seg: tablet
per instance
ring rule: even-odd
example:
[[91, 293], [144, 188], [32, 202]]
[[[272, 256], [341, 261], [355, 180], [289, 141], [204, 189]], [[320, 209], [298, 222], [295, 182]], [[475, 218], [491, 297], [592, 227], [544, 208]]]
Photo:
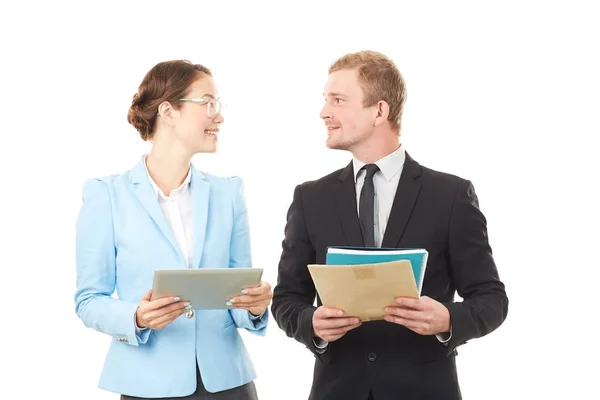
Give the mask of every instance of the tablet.
[[152, 292], [152, 299], [170, 296], [179, 296], [182, 300], [189, 301], [194, 309], [199, 310], [222, 309], [232, 309], [225, 303], [232, 297], [242, 295], [240, 291], [246, 287], [259, 285], [263, 272], [261, 268], [195, 268], [193, 269], [179, 269], [155, 270]]

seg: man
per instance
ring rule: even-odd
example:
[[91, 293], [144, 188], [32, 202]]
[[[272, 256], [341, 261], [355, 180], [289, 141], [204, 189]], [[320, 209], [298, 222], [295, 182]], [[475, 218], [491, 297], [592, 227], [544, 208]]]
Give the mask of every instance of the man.
[[[297, 186], [288, 213], [282, 252], [272, 306], [272, 312], [280, 328], [307, 347], [316, 357], [314, 376], [310, 399], [323, 400], [462, 399], [455, 364], [456, 348], [471, 339], [484, 336], [500, 326], [507, 315], [508, 301], [503, 284], [499, 278], [488, 240], [486, 219], [479, 209], [477, 196], [470, 181], [426, 168], [413, 160], [400, 143], [401, 119], [406, 96], [404, 80], [393, 62], [379, 52], [365, 51], [343, 56], [331, 65], [324, 93], [326, 102], [320, 114], [327, 128], [327, 146], [332, 149], [348, 150], [354, 157], [346, 167], [320, 179]], [[325, 263], [327, 246], [424, 247], [430, 252], [420, 299], [397, 298], [395, 306], [386, 309], [385, 320], [364, 323], [340, 310], [323, 307], [307, 268], [308, 263]], [[455, 291], [462, 297], [463, 302], [454, 302]], [[316, 295], [318, 308], [313, 307]]]

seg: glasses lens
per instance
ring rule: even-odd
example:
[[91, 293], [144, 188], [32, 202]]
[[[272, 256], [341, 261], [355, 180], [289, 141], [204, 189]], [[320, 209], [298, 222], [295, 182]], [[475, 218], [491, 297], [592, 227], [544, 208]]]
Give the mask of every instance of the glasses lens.
[[208, 104], [208, 113], [209, 117], [214, 117], [218, 115], [221, 111], [221, 104], [218, 100], [214, 99], [211, 99]]

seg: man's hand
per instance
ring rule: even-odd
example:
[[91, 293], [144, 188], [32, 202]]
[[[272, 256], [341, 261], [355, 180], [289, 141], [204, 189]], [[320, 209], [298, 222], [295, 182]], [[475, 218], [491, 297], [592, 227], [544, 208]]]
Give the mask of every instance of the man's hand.
[[431, 335], [449, 332], [451, 327], [449, 310], [443, 304], [426, 296], [417, 299], [402, 297], [396, 298], [396, 305], [385, 308], [386, 315], [384, 318], [386, 321], [402, 325], [415, 332], [421, 335]]
[[354, 329], [360, 326], [362, 322], [359, 318], [344, 316], [343, 310], [321, 306], [315, 312], [312, 319], [314, 336], [318, 337], [328, 342], [332, 342], [339, 339], [345, 335], [349, 330]]

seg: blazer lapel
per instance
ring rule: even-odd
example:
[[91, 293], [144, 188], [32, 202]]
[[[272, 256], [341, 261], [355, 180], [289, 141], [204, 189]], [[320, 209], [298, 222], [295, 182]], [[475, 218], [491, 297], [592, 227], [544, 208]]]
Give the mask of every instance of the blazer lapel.
[[144, 165], [145, 161], [143, 158], [134, 168], [131, 172], [131, 178], [136, 196], [142, 205], [149, 214], [160, 230], [172, 246], [179, 256], [181, 261], [183, 262], [183, 255], [175, 238], [173, 233], [159, 204], [157, 195], [151, 184]]
[[382, 247], [389, 247], [393, 248], [397, 246], [403, 234], [412, 212], [421, 188], [421, 184], [419, 179], [421, 171], [420, 165], [413, 159], [407, 153], [405, 162], [399, 182], [386, 228], [382, 243]]
[[205, 176], [199, 172], [192, 166], [191, 182], [191, 186], [193, 206], [193, 211], [194, 247], [192, 259], [192, 268], [198, 268], [200, 264], [204, 246], [208, 217], [210, 186]]
[[358, 215], [356, 199], [356, 190], [355, 186], [352, 161], [348, 166], [342, 170], [338, 178], [340, 183], [335, 189], [335, 196], [341, 220], [346, 241], [345, 245], [350, 246], [364, 246]]

